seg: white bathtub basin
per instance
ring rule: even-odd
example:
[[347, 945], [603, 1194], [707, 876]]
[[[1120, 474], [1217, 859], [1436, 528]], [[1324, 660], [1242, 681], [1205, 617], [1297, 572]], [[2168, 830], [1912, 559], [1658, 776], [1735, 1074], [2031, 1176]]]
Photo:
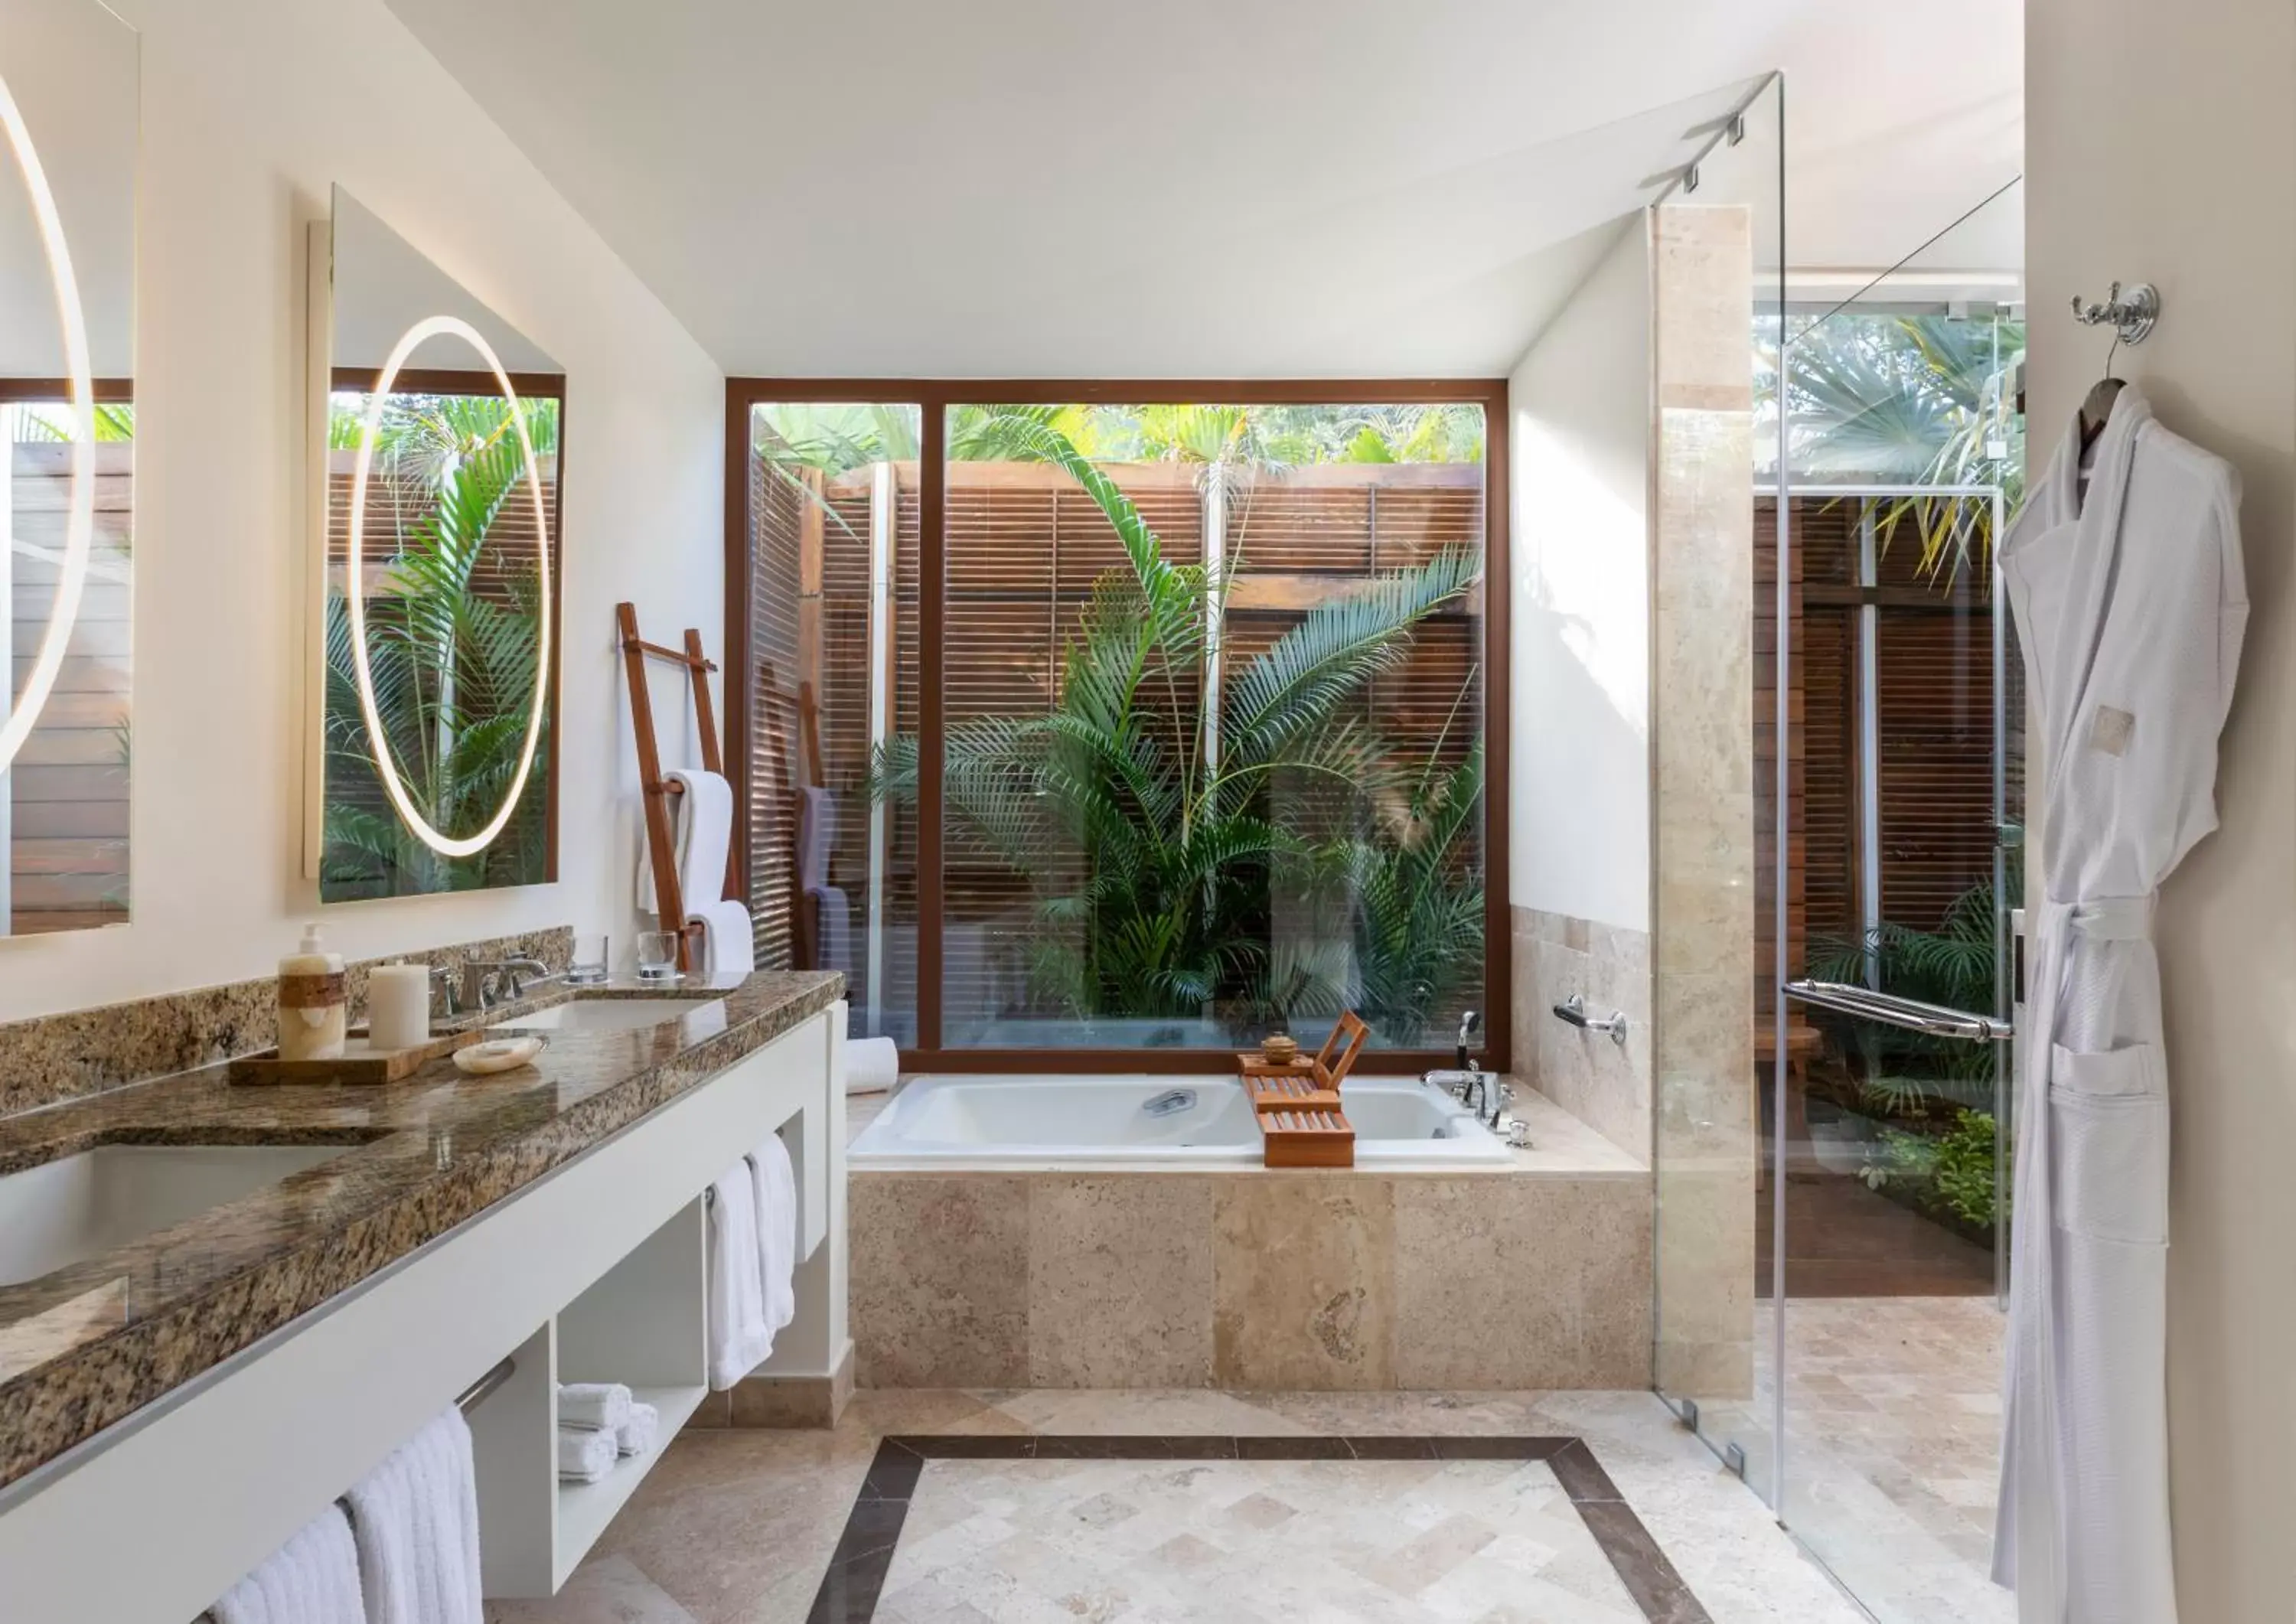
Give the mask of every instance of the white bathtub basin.
[[670, 998], [586, 999], [579, 997], [502, 1022], [489, 1030], [545, 1030], [607, 1032], [632, 1030], [692, 1018], [701, 1027], [722, 1029], [726, 1020], [725, 1001]]
[[[911, 1082], [850, 1146], [848, 1163], [854, 1169], [998, 1168], [1128, 1168], [1171, 1170], [1251, 1167], [1262, 1162], [1262, 1141], [1238, 1080], [1229, 1077], [922, 1077]], [[1357, 1131], [1356, 1165], [1390, 1170], [1510, 1166], [1511, 1151], [1447, 1096], [1411, 1079], [1366, 1079], [1346, 1083], [1345, 1111]], [[1149, 1107], [1184, 1093], [1188, 1102], [1157, 1111]]]
[[158, 1232], [348, 1152], [349, 1146], [339, 1145], [103, 1146], [0, 1177], [0, 1285], [29, 1281]]

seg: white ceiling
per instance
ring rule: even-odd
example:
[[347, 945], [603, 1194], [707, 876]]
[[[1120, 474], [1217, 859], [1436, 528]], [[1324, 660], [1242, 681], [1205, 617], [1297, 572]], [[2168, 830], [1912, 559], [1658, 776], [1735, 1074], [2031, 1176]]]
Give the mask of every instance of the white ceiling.
[[[1179, 0], [1122, 8], [1056, 0], [898, 1], [870, 7], [705, 0], [633, 8], [623, 0], [390, 0], [390, 4], [732, 373], [961, 377], [1476, 375], [1505, 372], [1591, 263], [1604, 222], [1638, 206], [1761, 73], [1787, 71], [1790, 242], [1798, 263], [1887, 265], [2015, 174], [2021, 153], [2021, 0], [1610, 0], [1597, 6], [1567, 0]], [[2013, 233], [1953, 243], [1987, 265], [2015, 263]]]

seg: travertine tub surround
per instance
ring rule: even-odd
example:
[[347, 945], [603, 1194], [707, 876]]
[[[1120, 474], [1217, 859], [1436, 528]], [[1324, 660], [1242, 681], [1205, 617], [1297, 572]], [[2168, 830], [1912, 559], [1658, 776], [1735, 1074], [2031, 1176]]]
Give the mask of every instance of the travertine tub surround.
[[[0, 1117], [143, 1080], [178, 1073], [270, 1048], [276, 1042], [276, 980], [265, 977], [0, 1024]], [[490, 959], [530, 957], [554, 970], [565, 967], [571, 955], [572, 929], [563, 926], [357, 961], [346, 965], [352, 1023], [364, 1021], [367, 972], [392, 959], [447, 966], [474, 956]]]
[[1651, 1374], [1651, 1204], [1649, 1174], [1611, 1151], [1605, 1171], [1439, 1175], [1246, 1169], [1218, 1173], [855, 1173], [850, 1176], [851, 1318], [861, 1387], [1210, 1387], [1239, 1390], [1534, 1389], [1645, 1387]]
[[[1636, 1160], [1647, 1163], [1651, 1151], [1651, 961], [1648, 932], [1517, 906], [1512, 909], [1514, 1074], [1518, 1085], [1529, 1084]], [[1572, 1026], [1553, 1015], [1553, 1007], [1577, 993], [1591, 1013], [1623, 1013], [1628, 1021], [1627, 1043]]]

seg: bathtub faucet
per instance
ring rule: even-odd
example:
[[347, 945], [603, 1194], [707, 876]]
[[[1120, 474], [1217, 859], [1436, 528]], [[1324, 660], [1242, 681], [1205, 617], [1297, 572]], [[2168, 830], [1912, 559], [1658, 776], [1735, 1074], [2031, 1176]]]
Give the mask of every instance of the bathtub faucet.
[[1472, 1061], [1460, 1069], [1434, 1069], [1423, 1074], [1423, 1081], [1450, 1095], [1479, 1120], [1496, 1132], [1507, 1104], [1512, 1102], [1512, 1087], [1496, 1075], [1484, 1071]]
[[1468, 1044], [1472, 1036], [1480, 1024], [1480, 1013], [1472, 1009], [1464, 1012], [1458, 1027], [1455, 1054], [1455, 1066], [1464, 1070], [1469, 1067]]

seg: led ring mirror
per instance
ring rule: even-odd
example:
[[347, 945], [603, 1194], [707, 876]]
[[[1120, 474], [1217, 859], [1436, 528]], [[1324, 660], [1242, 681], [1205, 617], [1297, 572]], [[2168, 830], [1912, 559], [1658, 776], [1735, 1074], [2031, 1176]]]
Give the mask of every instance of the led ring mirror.
[[433, 826], [418, 808], [399, 773], [380, 712], [367, 644], [361, 535], [373, 454], [393, 385], [417, 345], [436, 335], [458, 336], [478, 351], [499, 383], [523, 457], [525, 476], [534, 506], [541, 602], [550, 602], [549, 519], [539, 463], [519, 398], [497, 353], [478, 330], [462, 318], [439, 314], [419, 321], [398, 340], [376, 379], [363, 422], [351, 486], [347, 545], [346, 598], [354, 672], [364, 723], [378, 775], [392, 805], [406, 828], [442, 857], [464, 857], [485, 849], [511, 821], [528, 781], [541, 734], [549, 688], [551, 616], [545, 612], [540, 620], [535, 685], [516, 771], [499, 807], [485, 826], [472, 836], [453, 837]]
[[86, 581], [93, 540], [94, 498], [94, 391], [86, 324], [56, 203], [22, 114], [4, 79], [0, 81], [0, 120], [28, 191], [53, 284], [71, 394], [71, 474], [65, 545], [54, 603], [22, 693], [0, 729], [0, 774], [8, 770], [46, 704], [64, 660]]

